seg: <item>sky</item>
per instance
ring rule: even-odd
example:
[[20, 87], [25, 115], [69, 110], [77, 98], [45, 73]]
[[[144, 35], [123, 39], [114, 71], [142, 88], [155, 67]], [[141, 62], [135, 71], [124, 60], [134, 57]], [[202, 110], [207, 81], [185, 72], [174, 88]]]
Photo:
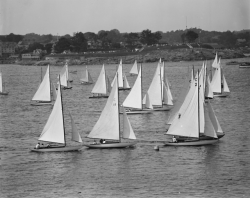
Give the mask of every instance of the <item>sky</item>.
[[209, 31], [237, 31], [245, 29], [250, 29], [250, 0], [0, 0], [0, 35], [6, 35], [11, 33], [24, 35], [28, 33], [60, 35], [70, 34], [71, 36], [75, 32], [92, 32], [97, 33], [101, 30], [106, 30], [118, 29], [121, 33], [128, 32], [139, 32], [148, 29], [153, 32], [160, 31], [165, 32], [169, 31], [182, 30], [186, 28], [199, 28]]

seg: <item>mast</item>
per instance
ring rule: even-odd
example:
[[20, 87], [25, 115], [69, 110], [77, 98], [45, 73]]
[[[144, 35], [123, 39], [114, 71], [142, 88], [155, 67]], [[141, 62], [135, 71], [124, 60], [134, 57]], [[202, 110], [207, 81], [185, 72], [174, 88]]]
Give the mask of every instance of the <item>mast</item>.
[[161, 64], [160, 66], [160, 81], [161, 85], [160, 83], [161, 91], [160, 90], [161, 95], [161, 103], [162, 105], [161, 105], [163, 109], [163, 102], [162, 92], [163, 88], [162, 90], [162, 84], [161, 71]]
[[61, 104], [62, 110], [63, 124], [64, 132], [64, 136], [65, 148], [66, 146], [66, 137], [65, 130], [64, 117], [63, 110], [63, 106], [62, 102], [63, 104], [62, 95], [61, 88], [60, 75], [59, 76], [59, 81], [60, 87], [59, 85], [61, 97]]
[[118, 77], [118, 71], [117, 73], [117, 85], [118, 99], [118, 105], [117, 103], [118, 107], [118, 118], [119, 132], [119, 142], [121, 142], [120, 126], [120, 109], [119, 105], [120, 107], [119, 102], [119, 90]]
[[50, 90], [49, 89], [50, 97], [50, 101], [52, 101], [51, 94], [51, 87], [50, 74], [50, 66], [48, 66], [49, 68], [49, 78]]
[[142, 99], [143, 101], [142, 96], [143, 92], [142, 87], [142, 63], [140, 69], [141, 69], [140, 73], [141, 71], [141, 108], [143, 111], [143, 103]]
[[43, 79], [42, 74], [42, 66], [41, 69], [41, 83]]
[[199, 97], [199, 85], [200, 87], [199, 82], [199, 68], [198, 70], [198, 83], [197, 81], [198, 87], [198, 137], [200, 137], [200, 105], [199, 102], [200, 104]]

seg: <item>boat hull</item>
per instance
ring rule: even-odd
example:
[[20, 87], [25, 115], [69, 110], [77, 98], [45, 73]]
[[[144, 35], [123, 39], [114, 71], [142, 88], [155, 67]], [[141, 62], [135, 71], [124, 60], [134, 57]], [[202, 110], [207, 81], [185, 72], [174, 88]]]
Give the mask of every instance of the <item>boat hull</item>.
[[229, 95], [225, 93], [214, 93], [214, 95], [212, 96], [217, 97], [227, 97]]
[[108, 98], [109, 96], [104, 95], [102, 96], [91, 96], [88, 98], [97, 98], [95, 99], [100, 98]]
[[133, 146], [137, 143], [135, 142], [131, 142], [127, 143], [129, 142], [125, 143], [125, 142], [123, 143], [113, 143], [97, 144], [88, 144], [83, 146], [85, 146], [92, 149], [104, 149], [119, 148], [124, 148]]
[[168, 142], [163, 145], [165, 146], [198, 146], [209, 145], [214, 144], [218, 142], [218, 139], [213, 139], [215, 140], [198, 140], [192, 141], [176, 142]]
[[0, 95], [8, 95], [10, 93], [8, 92], [0, 92]]
[[126, 90], [130, 90], [132, 88], [125, 88], [119, 87], [119, 89], [117, 90], [121, 91]]
[[38, 102], [34, 103], [31, 103], [31, 106], [43, 106], [48, 105], [52, 105], [55, 103], [49, 102]]
[[[205, 136], [200, 136], [199, 139], [202, 140], [213, 140], [216, 138]], [[176, 138], [179, 143], [179, 141], [182, 142], [186, 140], [190, 140], [190, 138], [186, 137], [178, 137]], [[225, 134], [226, 133], [217, 133], [217, 135], [218, 139], [222, 138]]]
[[74, 151], [78, 151], [84, 146], [80, 145], [82, 146], [78, 146], [62, 147], [51, 147], [45, 148], [35, 149], [35, 148], [30, 150], [33, 152], [67, 152]]

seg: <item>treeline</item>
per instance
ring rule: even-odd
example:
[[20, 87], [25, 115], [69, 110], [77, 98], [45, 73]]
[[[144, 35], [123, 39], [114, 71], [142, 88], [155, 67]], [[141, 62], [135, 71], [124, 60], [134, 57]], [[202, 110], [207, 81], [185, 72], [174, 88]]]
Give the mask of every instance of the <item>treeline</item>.
[[165, 43], [169, 44], [189, 42], [206, 43], [215, 43], [220, 44], [226, 47], [233, 47], [240, 45], [238, 41], [240, 38], [243, 45], [250, 45], [250, 30], [235, 32], [228, 31], [224, 32], [211, 31], [211, 32], [195, 28], [191, 28], [187, 30], [180, 30], [172, 31], [164, 33], [159, 31], [155, 32], [151, 32], [151, 30], [144, 30], [141, 32], [121, 33], [116, 29], [108, 31], [102, 30], [97, 33], [89, 32], [84, 33], [78, 32], [71, 36], [67, 34], [63, 36], [54, 36], [50, 34], [46, 35], [40, 35], [32, 33], [24, 35], [16, 35], [12, 33], [8, 35], [0, 35], [0, 40], [4, 42], [17, 42], [22, 41], [30, 44], [28, 49], [19, 49], [26, 52], [39, 47], [39, 49], [46, 50], [49, 54], [53, 45], [55, 53], [60, 53], [65, 50], [69, 50], [73, 52], [82, 52], [90, 50], [95, 51], [101, 50], [103, 49], [107, 50], [118, 49], [124, 49], [131, 50], [142, 47], [144, 45], [151, 45], [161, 43]]

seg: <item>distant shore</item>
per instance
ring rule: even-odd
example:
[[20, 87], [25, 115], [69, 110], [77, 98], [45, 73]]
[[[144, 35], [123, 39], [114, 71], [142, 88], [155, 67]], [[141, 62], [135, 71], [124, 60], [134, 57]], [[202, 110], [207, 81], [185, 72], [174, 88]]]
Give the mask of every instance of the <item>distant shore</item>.
[[[115, 56], [97, 57], [99, 56], [93, 57], [86, 57], [83, 59], [76, 58], [72, 56], [73, 57], [67, 57], [67, 61], [68, 61], [70, 65], [88, 65], [111, 64], [117, 64], [122, 58], [123, 64], [132, 64], [136, 60], [139, 62], [157, 62], [161, 58], [163, 61], [168, 62], [192, 61], [205, 60], [210, 60], [214, 59], [215, 55], [215, 51], [210, 49], [203, 49], [195, 48], [193, 49], [185, 49], [163, 50], [156, 50], [145, 53], [136, 54], [136, 55], [119, 56]], [[50, 64], [51, 65], [64, 65], [66, 60], [61, 59], [59, 60], [50, 60], [30, 61], [22, 60], [14, 62], [9, 62], [10, 64], [29, 65], [34, 65], [41, 66]], [[223, 59], [243, 58], [246, 57], [242, 51], [238, 50], [230, 50], [217, 50], [217, 55]], [[2, 64], [9, 64], [7, 62]]]

